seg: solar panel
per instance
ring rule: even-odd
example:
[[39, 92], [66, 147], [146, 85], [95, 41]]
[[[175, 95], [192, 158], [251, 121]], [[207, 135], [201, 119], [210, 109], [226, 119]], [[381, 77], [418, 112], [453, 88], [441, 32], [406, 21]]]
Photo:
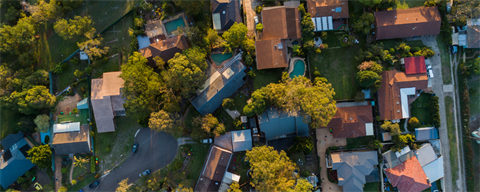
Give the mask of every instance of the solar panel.
[[327, 17], [322, 17], [322, 20], [323, 30], [328, 30], [328, 28], [327, 23], [328, 25], [327, 21]]
[[337, 7], [335, 10], [335, 12], [341, 12], [342, 8], [343, 7]]
[[332, 30], [333, 30], [333, 20], [332, 16], [329, 16], [328, 19], [328, 24], [329, 28], [327, 29]]
[[316, 25], [317, 31], [322, 31], [322, 28], [321, 17], [317, 17], [316, 20], [317, 27]]

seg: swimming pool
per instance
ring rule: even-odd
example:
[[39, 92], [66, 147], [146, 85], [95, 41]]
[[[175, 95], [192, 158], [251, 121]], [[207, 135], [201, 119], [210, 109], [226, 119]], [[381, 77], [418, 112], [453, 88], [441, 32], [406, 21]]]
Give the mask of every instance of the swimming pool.
[[223, 53], [225, 54], [219, 53], [213, 53], [211, 56], [212, 59], [217, 66], [220, 66], [221, 65], [223, 61], [230, 59], [233, 55], [232, 53]]
[[177, 30], [178, 27], [185, 27], [185, 23], [182, 17], [179, 18], [165, 23], [164, 24], [164, 25], [169, 36], [170, 34], [171, 36], [171, 32]]
[[299, 76], [303, 76], [305, 72], [305, 64], [303, 60], [299, 59], [297, 59], [294, 63], [293, 70], [290, 74], [289, 77], [293, 79], [294, 77]]

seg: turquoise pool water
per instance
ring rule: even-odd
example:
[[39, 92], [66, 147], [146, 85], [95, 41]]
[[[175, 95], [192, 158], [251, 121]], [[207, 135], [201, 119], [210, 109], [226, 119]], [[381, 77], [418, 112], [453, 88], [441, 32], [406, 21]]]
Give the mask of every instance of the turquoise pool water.
[[172, 31], [177, 30], [178, 27], [185, 27], [185, 24], [183, 18], [180, 18], [176, 19], [172, 21], [164, 23], [164, 25], [168, 34], [169, 35], [170, 35]]
[[303, 76], [305, 71], [305, 65], [304, 61], [303, 61], [299, 59], [294, 62], [294, 66], [293, 70], [290, 74], [289, 76], [293, 79], [294, 77], [299, 76]]
[[211, 56], [212, 59], [217, 66], [220, 66], [222, 63], [224, 61], [231, 58], [234, 55], [231, 53], [223, 53], [225, 54], [219, 53], [213, 53]]

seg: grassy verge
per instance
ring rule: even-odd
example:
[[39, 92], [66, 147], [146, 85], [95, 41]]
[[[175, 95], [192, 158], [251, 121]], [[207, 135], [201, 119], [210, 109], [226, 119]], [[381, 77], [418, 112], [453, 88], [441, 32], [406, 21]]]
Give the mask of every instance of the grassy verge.
[[67, 190], [69, 191], [78, 191], [84, 187], [88, 185], [94, 181], [96, 180], [95, 175], [96, 174], [91, 174], [82, 180], [81, 181], [77, 181], [77, 183], [78, 184], [74, 185]]
[[281, 79], [283, 69], [269, 69], [257, 70], [255, 66], [254, 68], [255, 78], [253, 78], [253, 82], [254, 90], [256, 90], [266, 86], [267, 85], [271, 83], [278, 83]]
[[470, 99], [468, 105], [469, 103], [470, 109], [470, 115], [474, 116], [480, 113], [480, 76], [476, 75], [473, 75], [472, 77], [467, 80], [467, 82], [469, 93], [469, 97]]
[[243, 110], [244, 106], [248, 105], [247, 104], [247, 101], [248, 99], [245, 95], [241, 93], [242, 94], [238, 94], [234, 99], [235, 106], [238, 111], [242, 114], [243, 114]]
[[194, 187], [197, 181], [201, 171], [203, 167], [203, 165], [208, 154], [209, 146], [210, 145], [200, 144], [187, 144], [182, 146], [184, 148], [189, 149], [193, 149], [193, 152], [192, 157], [189, 162], [184, 171], [186, 175], [186, 179], [190, 180], [190, 187]]
[[421, 125], [430, 125], [432, 124], [430, 112], [429, 108], [430, 100], [430, 95], [428, 94], [422, 93], [411, 105], [411, 115], [412, 117], [416, 117], [419, 121]]
[[[445, 98], [446, 118], [448, 134], [449, 143], [450, 149], [450, 153], [449, 151], [451, 165], [452, 183], [456, 183], [456, 181], [458, 177], [458, 153], [457, 145], [456, 132], [454, 123], [453, 108], [453, 100], [450, 96], [446, 96]], [[453, 185], [455, 191], [455, 185]]]
[[130, 153], [130, 150], [134, 140], [134, 135], [138, 129], [142, 128], [135, 119], [132, 119], [128, 117], [115, 117], [116, 132], [100, 133], [95, 133], [95, 148], [97, 155], [99, 159], [100, 171], [111, 168], [114, 164]]
[[378, 182], [375, 182], [371, 183], [366, 183], [364, 186], [363, 191], [368, 192], [373, 192], [380, 191], [379, 189], [380, 183]]
[[451, 71], [450, 62], [450, 54], [447, 50], [443, 39], [443, 36], [439, 35], [436, 39], [438, 47], [440, 52], [442, 68], [442, 72], [443, 82], [444, 84], [448, 84], [452, 83]]

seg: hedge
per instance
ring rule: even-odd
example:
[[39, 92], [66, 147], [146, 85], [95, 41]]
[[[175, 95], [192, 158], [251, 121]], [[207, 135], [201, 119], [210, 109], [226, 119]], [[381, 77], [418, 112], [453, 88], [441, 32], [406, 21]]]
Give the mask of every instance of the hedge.
[[469, 121], [470, 117], [469, 102], [469, 94], [467, 84], [467, 78], [465, 74], [467, 70], [464, 64], [460, 64], [458, 68], [459, 73], [458, 75], [459, 79], [460, 105], [461, 111], [461, 115], [463, 139], [463, 144], [465, 167], [466, 179], [467, 187], [467, 191], [475, 191], [475, 182], [474, 180], [475, 176], [474, 169], [475, 165], [473, 161], [473, 156], [472, 141], [470, 136]]
[[91, 173], [95, 173], [96, 172], [95, 161], [95, 156], [91, 156], [90, 158], [91, 166]]

